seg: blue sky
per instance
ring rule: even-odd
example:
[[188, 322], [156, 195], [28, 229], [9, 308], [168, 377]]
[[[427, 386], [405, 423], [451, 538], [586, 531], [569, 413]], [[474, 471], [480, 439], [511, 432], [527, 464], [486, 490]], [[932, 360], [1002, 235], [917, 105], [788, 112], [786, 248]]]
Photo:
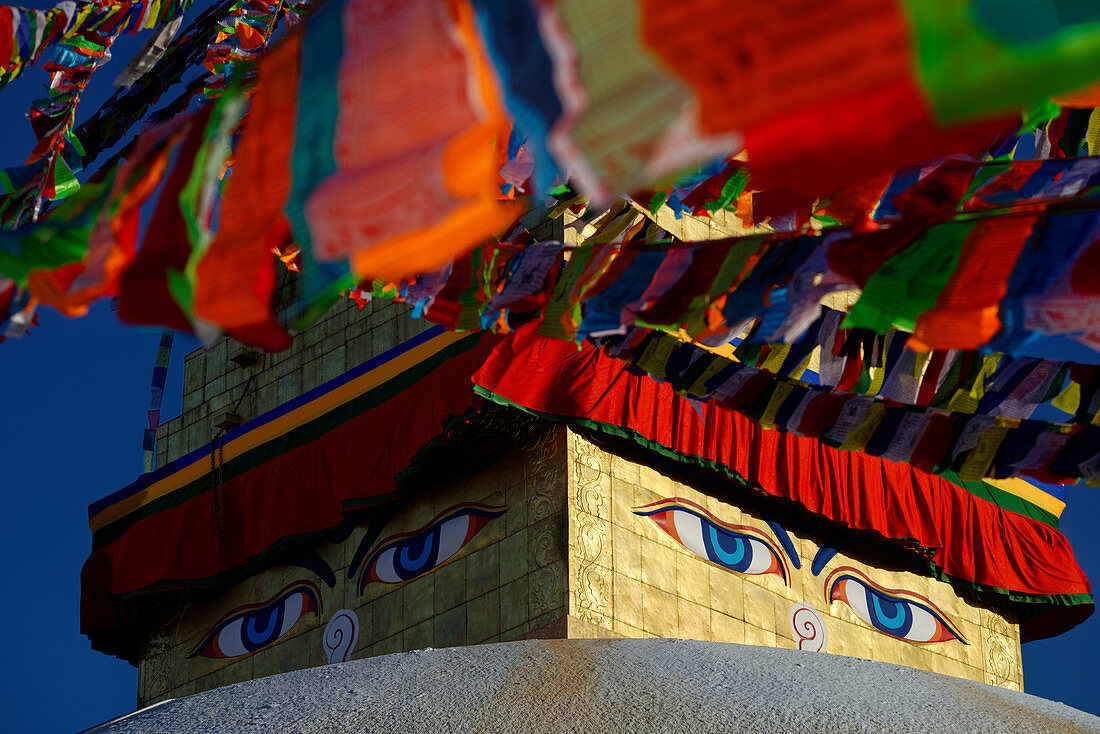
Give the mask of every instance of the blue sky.
[[[1, 487], [6, 510], [0, 518], [0, 551], [10, 596], [0, 615], [0, 623], [8, 633], [0, 667], [0, 710], [5, 711], [5, 730], [32, 732], [72, 732], [133, 709], [136, 702], [136, 670], [124, 662], [92, 651], [79, 629], [79, 571], [90, 549], [87, 504], [133, 480], [142, 470], [141, 438], [159, 332], [141, 331], [122, 325], [103, 301], [86, 318], [68, 320], [49, 310], [40, 315], [41, 326], [23, 339], [0, 343], [0, 381], [4, 415], [0, 432]], [[0, 91], [0, 168], [20, 165], [35, 143], [26, 115], [32, 99], [45, 96], [48, 75], [36, 67]], [[121, 38], [116, 56], [97, 76], [78, 112], [78, 123], [91, 114], [114, 90], [110, 82], [144, 41], [144, 35]], [[179, 414], [182, 386], [182, 350], [174, 355], [164, 416]], [[32, 0], [21, 5], [45, 9], [54, 3]]]
[[[0, 611], [0, 628], [7, 630], [0, 669], [0, 710], [5, 711], [5, 730], [27, 732], [75, 731], [134, 708], [136, 700], [137, 671], [126, 663], [93, 651], [79, 631], [79, 571], [91, 547], [86, 505], [135, 479], [142, 469], [141, 441], [159, 332], [142, 332], [120, 324], [104, 302], [83, 319], [69, 320], [50, 312], [42, 313], [41, 325], [23, 339], [0, 343], [0, 371], [5, 417], [0, 428], [4, 512], [0, 519], [0, 551], [9, 598]], [[165, 404], [165, 416], [179, 414], [183, 349], [174, 352]]]
[[[9, 598], [0, 608], [0, 628], [7, 630], [0, 668], [0, 706], [7, 731], [72, 732], [134, 709], [136, 694], [136, 670], [125, 663], [93, 651], [79, 631], [79, 571], [90, 548], [86, 505], [135, 479], [142, 467], [141, 441], [149, 399], [149, 384], [160, 333], [122, 326], [104, 302], [83, 319], [67, 320], [48, 310], [27, 338], [0, 343], [0, 385], [4, 419], [0, 424], [0, 486], [5, 510], [0, 517], [0, 551]], [[1094, 661], [1100, 657], [1100, 621], [1095, 617], [1077, 629], [1054, 640], [1024, 646], [1026, 690], [1100, 714], [1100, 704], [1092, 688]], [[31, 98], [42, 95], [46, 73], [34, 69], [0, 93], [0, 167], [18, 165], [34, 144], [26, 114]], [[1100, 580], [1100, 538], [1092, 526], [1100, 508], [1095, 489], [1072, 488], [1063, 527], [1089, 577]], [[84, 120], [111, 92], [110, 82], [144, 38], [123, 38], [115, 60], [97, 76], [77, 119]], [[195, 346], [194, 340], [176, 338], [162, 415], [166, 419], [179, 414], [183, 355]], [[40, 0], [25, 5], [47, 7]]]
[[[9, 602], [0, 606], [0, 628], [8, 630], [0, 673], [0, 708], [11, 731], [74, 731], [133, 709], [136, 697], [136, 671], [127, 664], [91, 650], [78, 625], [79, 572], [90, 547], [86, 505], [135, 479], [142, 467], [141, 439], [149, 397], [149, 382], [160, 334], [122, 326], [104, 302], [83, 319], [69, 320], [47, 311], [29, 337], [0, 344], [0, 383], [3, 387], [5, 419], [0, 425], [5, 511], [0, 518], [0, 557], [7, 559], [4, 565]], [[1024, 645], [1026, 690], [1100, 714], [1092, 683], [1094, 662], [1100, 655], [1100, 621], [1096, 617], [1057, 639]], [[1094, 490], [1072, 488], [1063, 526], [1089, 576], [1100, 579], [1100, 540], [1091, 526], [1100, 506]], [[176, 338], [164, 406], [165, 418], [179, 414], [183, 356], [196, 345], [190, 338]]]

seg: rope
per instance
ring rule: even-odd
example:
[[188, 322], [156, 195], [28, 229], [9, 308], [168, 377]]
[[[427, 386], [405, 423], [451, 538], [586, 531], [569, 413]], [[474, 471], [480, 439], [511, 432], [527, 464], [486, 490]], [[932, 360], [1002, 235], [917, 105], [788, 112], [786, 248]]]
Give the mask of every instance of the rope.
[[223, 474], [224, 458], [224, 431], [219, 431], [211, 440], [211, 480], [213, 484], [213, 509], [216, 533], [219, 540], [224, 540], [224, 478]]

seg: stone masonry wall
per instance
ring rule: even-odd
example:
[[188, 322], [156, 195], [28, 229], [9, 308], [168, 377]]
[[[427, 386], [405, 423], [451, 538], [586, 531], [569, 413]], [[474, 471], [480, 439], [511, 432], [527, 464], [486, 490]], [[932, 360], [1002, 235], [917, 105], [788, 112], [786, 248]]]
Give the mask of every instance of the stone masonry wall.
[[[160, 467], [212, 441], [227, 413], [236, 413], [243, 422], [260, 415], [434, 326], [429, 321], [411, 318], [412, 306], [388, 301], [371, 301], [361, 311], [353, 300], [342, 299], [311, 327], [294, 336], [291, 348], [279, 353], [262, 355], [255, 365], [243, 368], [231, 360], [242, 352], [243, 346], [224, 336], [208, 351], [199, 349], [185, 356], [182, 414], [160, 425], [156, 435], [155, 468]], [[564, 240], [563, 219], [545, 219], [544, 210], [535, 210], [524, 217], [524, 221], [535, 240]], [[286, 271], [282, 287], [288, 293], [294, 289], [296, 275]]]
[[185, 356], [182, 415], [162, 424], [157, 431], [156, 468], [210, 443], [218, 431], [217, 424], [224, 420], [226, 413], [235, 413], [247, 421], [335, 377], [433, 326], [429, 321], [410, 318], [411, 306], [383, 301], [369, 301], [361, 311], [353, 300], [343, 299], [315, 325], [295, 336], [291, 349], [279, 353], [262, 355], [254, 366], [242, 367], [232, 361], [244, 348], [225, 336], [209, 351], [199, 349]]
[[[430, 572], [404, 583], [357, 583], [363, 568], [349, 575], [349, 566], [366, 533], [369, 517], [344, 540], [314, 544], [314, 549], [336, 575], [331, 588], [300, 566], [277, 566], [257, 573], [214, 600], [187, 606], [160, 628], [151, 631], [139, 667], [138, 706], [273, 674], [326, 664], [324, 634], [327, 623], [338, 610], [350, 610], [358, 621], [358, 635], [350, 660], [429, 647], [447, 647], [535, 637], [563, 637], [565, 628], [565, 435], [559, 426], [522, 451], [512, 451], [490, 467], [474, 475], [451, 481], [412, 497], [386, 525], [382, 538], [422, 528], [454, 506], [471, 502], [505, 509], [504, 514], [488, 523], [458, 554]], [[305, 614], [272, 644], [247, 655], [217, 659], [195, 653], [234, 615], [279, 598], [283, 590], [310, 583], [316, 586], [320, 608], [316, 614]]]

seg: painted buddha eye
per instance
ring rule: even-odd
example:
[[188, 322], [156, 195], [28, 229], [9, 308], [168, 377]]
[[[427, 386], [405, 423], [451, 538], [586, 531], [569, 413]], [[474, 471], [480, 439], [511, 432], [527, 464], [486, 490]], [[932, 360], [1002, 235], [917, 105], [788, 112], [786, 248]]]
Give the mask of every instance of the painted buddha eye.
[[441, 517], [418, 531], [389, 538], [381, 544], [365, 565], [359, 584], [359, 592], [370, 582], [395, 584], [410, 580], [426, 573], [443, 564], [474, 538], [491, 520], [503, 514], [507, 509], [473, 504], [465, 504], [445, 511]]
[[930, 601], [923, 599], [923, 603], [897, 595], [898, 590], [887, 590], [876, 586], [866, 579], [857, 577], [853, 568], [837, 568], [826, 582], [827, 597], [829, 601], [841, 601], [848, 605], [859, 618], [885, 634], [916, 643], [938, 642], [956, 639], [967, 645], [960, 633], [952, 627]]
[[713, 563], [735, 572], [749, 575], [778, 574], [786, 583], [788, 574], [778, 552], [770, 542], [761, 537], [751, 528], [723, 523], [692, 502], [679, 498], [662, 502], [654, 509], [650, 505], [635, 509], [635, 514], [648, 517], [669, 536], [693, 553]]
[[269, 645], [288, 633], [306, 613], [320, 613], [320, 596], [318, 588], [308, 581], [293, 583], [270, 601], [233, 610], [222, 619], [188, 657], [230, 658], [246, 655]]

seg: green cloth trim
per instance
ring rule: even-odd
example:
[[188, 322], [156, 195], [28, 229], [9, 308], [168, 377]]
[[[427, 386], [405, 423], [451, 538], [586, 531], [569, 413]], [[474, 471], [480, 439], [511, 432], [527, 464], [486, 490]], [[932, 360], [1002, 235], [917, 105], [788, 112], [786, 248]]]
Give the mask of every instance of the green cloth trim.
[[[222, 467], [223, 482], [229, 481], [287, 452], [321, 437], [332, 430], [367, 411], [377, 407], [413, 386], [442, 363], [474, 348], [479, 342], [480, 333], [449, 345], [437, 353], [375, 388], [339, 406], [308, 423], [261, 445], [232, 460], [225, 462]], [[101, 548], [116, 540], [140, 520], [168, 510], [212, 490], [212, 476], [208, 473], [194, 481], [139, 508], [93, 534], [93, 549]]]
[[1018, 496], [982, 481], [961, 481], [957, 472], [945, 469], [934, 473], [949, 481], [963, 488], [974, 496], [984, 499], [1005, 510], [1015, 512], [1047, 525], [1057, 530], [1060, 530], [1060, 518], [1040, 507]]
[[[474, 385], [474, 393], [496, 403], [514, 408], [547, 420], [573, 425], [577, 425], [596, 431], [632, 441], [642, 447], [681, 463], [690, 464], [722, 474], [769, 497], [760, 485], [749, 482], [727, 466], [701, 457], [683, 453], [651, 440], [632, 430], [590, 419], [572, 418], [531, 410], [478, 385]], [[1093, 602], [1091, 594], [1046, 595], [1024, 593], [955, 578], [949, 575], [929, 560], [934, 577], [941, 581], [953, 582], [980, 591], [986, 591], [1004, 596], [1014, 602], [1036, 604], [1052, 604], [1062, 606], [1071, 606]], [[886, 540], [906, 541], [918, 548], [924, 548], [912, 539], [891, 539]]]
[[929, 567], [933, 576], [941, 581], [949, 583], [957, 587], [963, 587], [979, 592], [999, 595], [1019, 604], [1040, 604], [1067, 607], [1093, 603], [1093, 597], [1092, 593], [1080, 594], [1063, 594], [1059, 595], [1022, 593], [959, 578], [946, 573], [939, 567], [929, 561]]

